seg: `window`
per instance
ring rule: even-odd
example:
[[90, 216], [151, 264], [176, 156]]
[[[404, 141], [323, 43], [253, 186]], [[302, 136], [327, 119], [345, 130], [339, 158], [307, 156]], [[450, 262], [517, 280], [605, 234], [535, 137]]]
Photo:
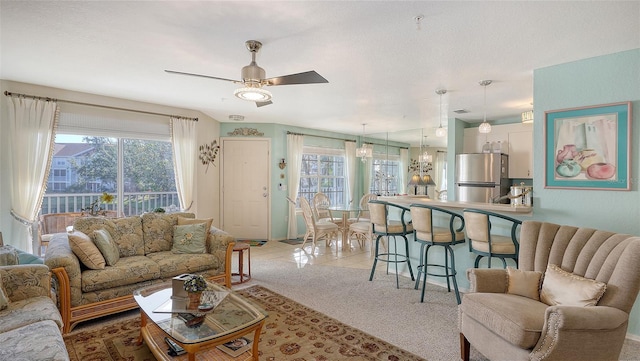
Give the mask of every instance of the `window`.
[[400, 163], [398, 159], [391, 159], [373, 158], [371, 170], [371, 185], [369, 191], [372, 193], [380, 195], [393, 195], [398, 194], [399, 164]]
[[[41, 210], [41, 214], [71, 212], [79, 212], [101, 196], [104, 191], [115, 196], [115, 200], [110, 204], [100, 204], [106, 210], [118, 210], [120, 214], [127, 216], [152, 211], [159, 207], [179, 206], [174, 177], [172, 148], [170, 142], [166, 141], [57, 134], [49, 179]], [[59, 164], [64, 164], [65, 168], [61, 169]]]
[[302, 159], [301, 174], [298, 197], [304, 197], [311, 202], [314, 195], [319, 192], [325, 193], [329, 198], [332, 205], [340, 205], [344, 204], [345, 194], [345, 182], [344, 155], [332, 154], [337, 152], [334, 150], [315, 150], [305, 149]]

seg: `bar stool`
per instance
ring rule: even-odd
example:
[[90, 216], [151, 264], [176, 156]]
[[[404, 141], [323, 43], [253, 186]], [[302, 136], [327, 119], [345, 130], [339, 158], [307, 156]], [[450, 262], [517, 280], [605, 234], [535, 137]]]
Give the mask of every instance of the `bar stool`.
[[[491, 268], [491, 259], [494, 257], [501, 259], [504, 268], [506, 268], [506, 259], [513, 259], [517, 268], [518, 262], [519, 243], [517, 237], [517, 227], [522, 224], [522, 221], [500, 214], [478, 209], [464, 209], [463, 214], [466, 224], [465, 232], [469, 241], [469, 251], [477, 255], [473, 268], [478, 268], [481, 257], [488, 257], [488, 268]], [[501, 220], [510, 225], [511, 231], [509, 236], [496, 235], [491, 233], [492, 224], [491, 220]]]
[[[251, 278], [251, 267], [250, 250], [251, 248], [249, 244], [242, 242], [236, 242], [233, 248], [233, 252], [238, 252], [238, 273], [232, 273], [232, 276], [239, 276], [239, 281], [235, 282], [232, 282], [232, 285], [239, 284], [249, 281]], [[248, 273], [244, 273], [244, 260], [245, 250], [247, 256], [248, 270], [247, 268]]]
[[[410, 261], [408, 241], [406, 235], [413, 233], [412, 221], [405, 218], [409, 218], [409, 209], [401, 206], [382, 201], [374, 200], [369, 202], [369, 208], [372, 226], [372, 234], [377, 235], [375, 246], [375, 256], [369, 280], [372, 281], [378, 261], [387, 262], [387, 275], [388, 273], [388, 263], [394, 263], [396, 270], [396, 280], [397, 288], [399, 288], [399, 279], [398, 264], [407, 262], [412, 281], [415, 280]], [[389, 239], [386, 253], [379, 253], [379, 246], [382, 237], [393, 237], [394, 241], [394, 247], [392, 252]], [[405, 254], [398, 253], [396, 237], [398, 236], [403, 237], [405, 245]], [[399, 220], [389, 220], [389, 211], [394, 209], [399, 210], [400, 214]]]
[[[453, 250], [451, 246], [465, 242], [465, 235], [463, 231], [465, 224], [464, 218], [459, 214], [437, 207], [421, 204], [411, 204], [410, 208], [414, 231], [414, 237], [415, 241], [421, 243], [420, 265], [418, 267], [418, 272], [416, 282], [414, 288], [418, 290], [421, 275], [424, 275], [420, 302], [424, 302], [424, 298], [427, 275], [446, 278], [448, 292], [451, 292], [450, 279], [452, 280], [456, 297], [457, 303], [461, 303], [456, 277], [455, 259]], [[432, 263], [428, 263], [428, 253], [431, 246], [441, 246], [445, 249], [444, 260], [444, 265]], [[448, 218], [448, 228], [435, 227], [433, 223], [434, 214], [437, 217], [440, 213]], [[427, 267], [438, 267], [444, 269], [444, 274], [440, 273], [430, 273]]]

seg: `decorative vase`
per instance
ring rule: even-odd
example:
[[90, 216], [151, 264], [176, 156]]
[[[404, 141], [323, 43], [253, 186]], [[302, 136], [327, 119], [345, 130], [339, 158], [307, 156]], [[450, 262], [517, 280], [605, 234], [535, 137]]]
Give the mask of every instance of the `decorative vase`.
[[582, 168], [577, 162], [572, 159], [564, 159], [556, 168], [556, 173], [562, 177], [571, 178], [576, 176], [581, 173]]
[[566, 159], [573, 159], [577, 156], [579, 152], [577, 150], [575, 145], [573, 144], [566, 144], [568, 145], [564, 145], [563, 149], [561, 149], [557, 151], [556, 160], [558, 164], [560, 164]]
[[187, 309], [193, 310], [197, 310], [201, 300], [202, 292], [189, 292], [188, 295], [189, 299], [189, 303]]

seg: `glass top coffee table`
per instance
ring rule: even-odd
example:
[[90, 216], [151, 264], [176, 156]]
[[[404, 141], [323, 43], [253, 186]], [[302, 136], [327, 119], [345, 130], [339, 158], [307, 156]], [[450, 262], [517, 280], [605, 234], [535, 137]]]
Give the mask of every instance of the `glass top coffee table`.
[[[258, 361], [258, 346], [260, 332], [267, 316], [266, 312], [243, 297], [228, 289], [210, 282], [208, 290], [203, 293], [203, 300], [210, 296], [219, 296], [218, 304], [210, 311], [187, 310], [184, 300], [177, 298], [172, 300], [172, 291], [171, 284], [155, 285], [139, 289], [134, 292], [134, 298], [141, 310], [141, 330], [139, 342], [145, 341], [150, 350], [158, 360], [253, 360]], [[236, 357], [232, 357], [215, 346], [240, 338], [253, 332], [253, 342], [251, 349]], [[177, 357], [168, 355], [166, 337], [174, 341], [185, 350], [186, 354]], [[189, 314], [200, 318], [195, 326]]]

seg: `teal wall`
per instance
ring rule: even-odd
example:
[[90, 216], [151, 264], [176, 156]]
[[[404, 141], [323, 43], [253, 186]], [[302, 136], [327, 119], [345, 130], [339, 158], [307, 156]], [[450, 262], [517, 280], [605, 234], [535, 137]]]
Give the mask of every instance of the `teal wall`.
[[[640, 162], [640, 49], [628, 51], [597, 57], [540, 69], [534, 71], [534, 193], [534, 218], [538, 220], [640, 235], [640, 196], [638, 185]], [[632, 101], [631, 142], [631, 191], [562, 190], [556, 189], [544, 189], [544, 161], [543, 120], [545, 111], [618, 102]], [[640, 299], [636, 301], [630, 320], [629, 333], [640, 337]]]

